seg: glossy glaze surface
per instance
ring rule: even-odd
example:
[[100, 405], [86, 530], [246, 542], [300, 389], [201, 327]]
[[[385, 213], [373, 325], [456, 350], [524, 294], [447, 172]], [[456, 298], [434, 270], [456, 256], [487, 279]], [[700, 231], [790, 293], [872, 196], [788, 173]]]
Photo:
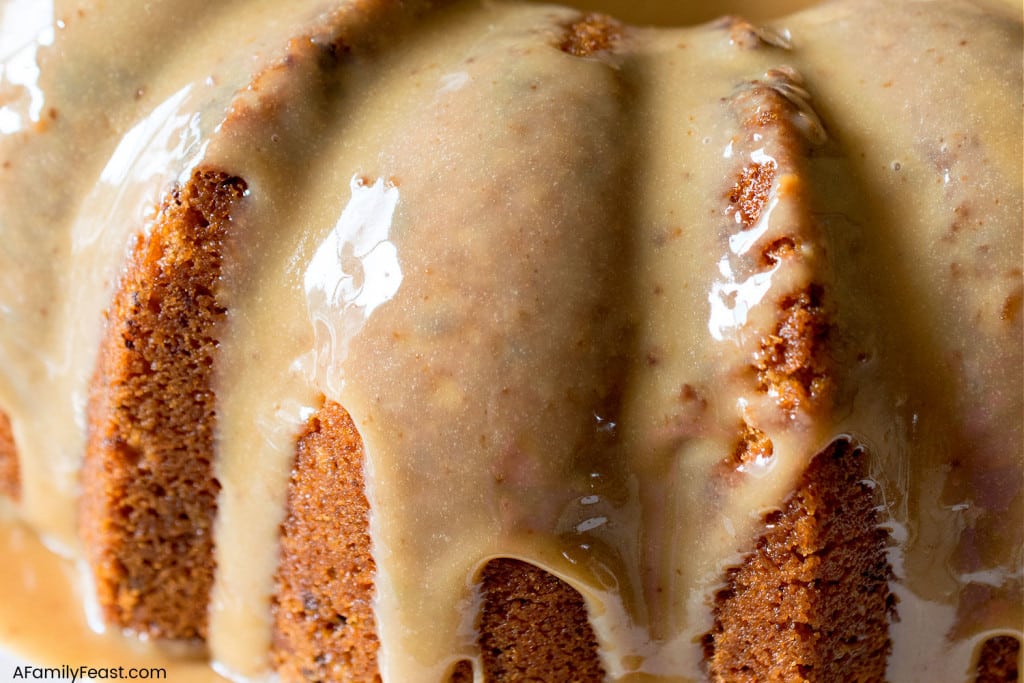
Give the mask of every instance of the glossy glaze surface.
[[[456, 660], [475, 658], [475, 576], [492, 556], [520, 557], [564, 578], [586, 597], [612, 678], [699, 679], [699, 637], [709, 626], [708, 600], [726, 567], [746, 552], [764, 514], [780, 505], [811, 457], [835, 438], [850, 437], [867, 446], [893, 537], [900, 621], [893, 624], [892, 680], [964, 668], [975, 645], [993, 633], [1020, 633], [1022, 471], [1020, 13], [968, 3], [831, 3], [778, 21], [746, 50], [724, 24], [665, 30], [626, 28], [612, 53], [577, 59], [556, 47], [573, 10], [502, 3], [460, 2], [426, 20], [413, 39], [384, 47], [344, 69], [337, 88], [310, 96], [300, 78], [268, 77], [245, 89], [331, 3], [310, 1], [284, 8], [270, 2], [161, 4], [101, 13], [90, 3], [6, 5], [0, 108], [0, 408], [10, 414], [22, 462], [24, 495], [6, 542], [16, 545], [24, 523], [72, 559], [77, 465], [84, 442], [84, 404], [104, 315], [124, 254], [168, 186], [201, 162], [245, 178], [249, 188], [222, 293], [229, 315], [218, 373], [220, 510], [210, 650], [222, 670], [255, 678], [265, 670], [276, 541], [296, 430], [325, 395], [351, 412], [367, 446], [383, 667], [387, 680], [438, 680]], [[751, 360], [785, 293], [812, 281], [825, 287], [834, 317], [834, 392], [803, 411], [785, 411], [750, 379]], [[751, 82], [768, 83], [796, 101], [792, 124], [810, 154], [790, 164], [788, 148], [748, 136], [732, 104]], [[742, 230], [727, 197], [744, 167], [778, 165], [767, 210]], [[746, 423], [770, 437], [774, 453], [731, 478], [720, 472]], [[800, 267], [753, 268], [747, 252], [779, 235], [797, 235], [804, 251]], [[275, 101], [288, 104], [271, 126], [260, 113]], [[978, 585], [992, 588], [988, 604], [970, 604]], [[112, 46], [101, 30], [133, 36]]]

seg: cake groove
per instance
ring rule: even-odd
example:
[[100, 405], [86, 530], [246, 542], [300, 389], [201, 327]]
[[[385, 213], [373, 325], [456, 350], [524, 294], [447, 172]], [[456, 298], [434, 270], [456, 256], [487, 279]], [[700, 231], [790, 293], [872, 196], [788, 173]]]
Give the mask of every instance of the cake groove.
[[286, 517], [281, 530], [281, 554], [273, 604], [274, 629], [271, 656], [275, 668], [283, 681], [380, 681], [377, 660], [378, 643], [371, 603], [375, 570], [368, 528], [369, 505], [364, 494], [363, 445], [349, 414], [335, 402], [327, 401], [299, 436], [296, 457], [290, 480]]
[[780, 510], [765, 517], [763, 533], [742, 565], [727, 572], [726, 585], [717, 595], [713, 609], [715, 626], [704, 638], [704, 650], [709, 676], [715, 682], [744, 683], [784, 681], [880, 683], [884, 681], [889, 650], [888, 621], [894, 612], [895, 598], [887, 588], [892, 576], [885, 554], [888, 533], [879, 526], [874, 488], [867, 479], [867, 453], [850, 441], [837, 441], [814, 458], [791, 497]]
[[479, 639], [485, 680], [495, 683], [507, 683], [528, 680], [573, 681], [577, 683], [598, 683], [606, 679], [598, 654], [597, 642], [582, 597], [566, 583], [533, 565], [512, 559], [497, 559], [489, 561], [482, 572], [481, 585], [483, 600], [479, 620]]
[[216, 420], [215, 399], [210, 388], [218, 327], [226, 312], [216, 299], [223, 242], [231, 211], [245, 192], [243, 181], [209, 170], [199, 170], [166, 200], [149, 234], [139, 236], [109, 311], [109, 325], [100, 352], [89, 407], [89, 438], [82, 471], [81, 533], [89, 553], [98, 602], [108, 623], [155, 638], [200, 639], [206, 636], [207, 605], [213, 580], [213, 524], [219, 487], [212, 470]]

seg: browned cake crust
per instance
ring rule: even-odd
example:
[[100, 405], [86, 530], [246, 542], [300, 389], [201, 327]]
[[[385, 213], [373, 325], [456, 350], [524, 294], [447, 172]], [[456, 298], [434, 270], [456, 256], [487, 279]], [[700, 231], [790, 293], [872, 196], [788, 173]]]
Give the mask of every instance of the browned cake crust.
[[604, 681], [604, 673], [597, 654], [597, 644], [582, 596], [565, 582], [530, 564], [510, 559], [496, 559], [487, 564], [482, 577], [484, 599], [480, 617], [480, 644], [486, 681], [573, 681], [579, 683]]
[[372, 604], [375, 565], [371, 556], [368, 523], [369, 508], [364, 492], [362, 442], [348, 413], [330, 400], [310, 421], [299, 439], [289, 487], [287, 516], [282, 526], [280, 567], [276, 578], [277, 594], [273, 602], [273, 624], [272, 660], [284, 681], [379, 681], [376, 656], [378, 647]]
[[712, 681], [746, 682], [783, 681], [853, 681], [865, 683], [883, 681], [889, 651], [888, 624], [896, 600], [889, 590], [890, 571], [885, 555], [887, 533], [878, 527], [874, 490], [866, 481], [866, 454], [846, 441], [838, 441], [816, 457], [782, 510], [766, 517], [764, 533], [742, 565], [728, 574], [726, 587], [718, 593], [714, 606], [715, 626], [703, 641], [707, 667]]
[[584, 57], [603, 51], [612, 49], [621, 38], [622, 26], [618, 21], [606, 15], [593, 13], [587, 15], [580, 20], [568, 26], [560, 47], [562, 51], [575, 56]]
[[0, 411], [0, 494], [16, 501], [20, 498], [20, 479], [18, 462], [13, 435], [9, 419], [6, 414]]
[[81, 532], [88, 552], [99, 602], [108, 623], [154, 637], [178, 639], [205, 638], [208, 600], [213, 580], [213, 524], [219, 487], [212, 468], [215, 417], [211, 378], [216, 348], [216, 328], [226, 313], [216, 300], [216, 285], [221, 273], [221, 254], [232, 205], [242, 197], [245, 187], [239, 179], [208, 171], [198, 171], [166, 200], [149, 236], [138, 239], [108, 314], [109, 325], [102, 343], [90, 399], [88, 440], [82, 475]]
[[1011, 683], [1019, 681], [1020, 642], [1012, 636], [1000, 636], [986, 640], [981, 649], [976, 674], [975, 683]]
[[[374, 570], [368, 526], [369, 507], [364, 494], [362, 442], [348, 413], [334, 402], [327, 402], [308, 424], [299, 440], [289, 488], [287, 517], [282, 526], [281, 559], [274, 602], [273, 663], [284, 681], [380, 681], [376, 658], [378, 645], [372, 608]], [[488, 564], [482, 575], [483, 604], [479, 620], [482, 657], [487, 681], [552, 680], [603, 681], [596, 642], [581, 595], [562, 581], [529, 564], [501, 558]], [[472, 681], [468, 666], [458, 666], [452, 681]]]

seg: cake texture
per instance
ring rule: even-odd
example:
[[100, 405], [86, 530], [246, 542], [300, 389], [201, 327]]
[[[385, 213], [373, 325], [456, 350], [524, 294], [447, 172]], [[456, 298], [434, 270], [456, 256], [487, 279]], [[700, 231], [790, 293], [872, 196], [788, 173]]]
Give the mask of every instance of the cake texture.
[[[111, 3], [77, 0], [32, 11], [8, 1], [0, 27], [0, 535], [13, 575], [37, 577], [2, 591], [46, 591], [61, 632], [78, 628], [77, 646], [52, 647], [44, 623], [18, 624], [17, 600], [0, 609], [0, 638], [38, 661], [168, 665], [173, 681], [420, 681], [1007, 682], [1019, 680], [1024, 609], [1024, 378], [1021, 7], [988, 0], [833, 0], [759, 25], [734, 16], [687, 28], [643, 28], [606, 14], [512, 0], [339, 0]], [[73, 603], [53, 586], [74, 572], [83, 604]]]

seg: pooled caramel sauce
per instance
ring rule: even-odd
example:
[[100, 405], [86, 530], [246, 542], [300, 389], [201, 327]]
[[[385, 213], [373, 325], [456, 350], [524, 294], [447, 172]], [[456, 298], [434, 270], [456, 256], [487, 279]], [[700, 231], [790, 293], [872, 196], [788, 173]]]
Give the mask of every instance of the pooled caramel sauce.
[[[221, 672], [249, 680], [265, 676], [277, 537], [297, 429], [324, 395], [347, 407], [366, 445], [377, 582], [376, 611], [385, 681], [435, 681], [459, 659], [476, 660], [474, 580], [490, 557], [520, 557], [570, 582], [586, 599], [612, 679], [700, 680], [699, 636], [711, 625], [708, 598], [814, 455], [833, 439], [849, 435], [866, 445], [892, 537], [900, 620], [894, 624], [890, 680], [963, 680], [976, 644], [997, 632], [1021, 636], [1021, 279], [1020, 69], [1020, 11], [967, 3], [829, 4], [773, 22], [749, 50], [723, 25], [664, 30], [627, 28], [612, 52], [582, 59], [559, 52], [557, 38], [578, 12], [543, 6], [464, 1], [426, 20], [412, 37], [353, 62], [328, 95], [309, 95], [296, 71], [235, 97], [329, 2], [204, 3], [197, 0], [100, 11], [91, 3], [8, 3], [3, 18], [0, 159], [14, 162], [0, 180], [0, 408], [10, 415], [22, 462], [24, 499], [0, 530], [7, 556], [0, 615], [1, 641], [41, 662], [172, 662], [125, 637], [87, 631], [72, 567], [77, 463], [84, 443], [84, 403], [103, 318], [127, 246], [169, 185], [201, 161], [245, 178], [250, 194], [237, 218], [248, 243], [226, 267], [223, 293], [230, 314], [218, 372], [218, 575], [211, 608], [209, 652]], [[840, 320], [835, 354], [844, 367], [835, 403], [810, 420], [784, 419], [742, 374], [775, 300], [797, 277], [791, 268], [745, 273], [740, 259], [758, 240], [803, 226]], [[737, 232], [727, 195], [742, 167], [775, 161], [764, 148], [750, 147], [729, 102], [741, 87], [781, 68], [803, 80], [793, 125], [806, 133], [807, 176], [778, 181], [751, 231]], [[773, 455], [727, 485], [718, 473], [744, 422], [753, 418], [773, 443]], [[682, 4], [601, 6], [637, 23], [681, 24], [711, 18]], [[963, 619], [960, 595], [976, 583], [994, 588], [996, 605]], [[940, 5], [956, 11], [958, 21], [913, 31]], [[977, 530], [985, 551], [966, 556], [961, 529]], [[287, 102], [270, 126], [260, 112], [275, 100]], [[207, 675], [188, 662], [170, 678]], [[49, 646], [56, 628], [70, 636], [57, 652]], [[47, 554], [31, 528], [69, 560]], [[96, 63], [121, 65], [118, 73], [96, 75]]]
[[43, 546], [36, 533], [14, 518], [11, 510], [6, 507], [0, 512], [0, 549], [5, 560], [0, 565], [0, 584], [3, 588], [3, 601], [0, 607], [0, 663], [4, 678], [14, 680], [15, 671], [6, 667], [15, 663], [2, 655], [13, 652], [24, 663], [40, 666], [83, 666], [96, 669], [163, 668], [170, 672], [166, 679], [178, 683], [212, 683], [221, 679], [212, 672], [206, 658], [200, 654], [160, 647], [112, 632], [100, 633], [90, 628], [82, 608], [81, 577], [73, 563]]

